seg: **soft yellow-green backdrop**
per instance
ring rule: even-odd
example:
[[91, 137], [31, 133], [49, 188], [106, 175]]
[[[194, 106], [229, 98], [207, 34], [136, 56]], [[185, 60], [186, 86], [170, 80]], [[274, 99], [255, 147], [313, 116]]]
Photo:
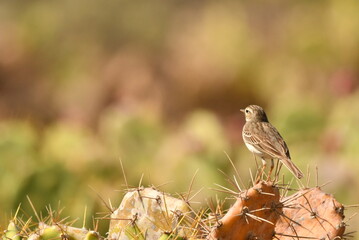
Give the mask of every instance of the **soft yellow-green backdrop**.
[[[0, 225], [2, 230], [21, 202], [24, 219], [33, 214], [26, 198], [27, 194], [37, 209], [46, 215], [45, 207], [49, 204], [55, 209], [60, 201], [64, 217], [79, 218], [75, 225], [82, 226], [84, 210], [87, 206], [87, 226], [92, 228], [92, 217], [102, 217], [107, 210], [96, 194], [112, 201], [113, 207], [118, 205], [126, 187], [120, 164], [122, 159], [129, 185], [137, 186], [143, 175], [142, 185], [164, 185], [160, 188], [173, 194], [186, 192], [193, 175], [198, 171], [193, 188], [201, 191], [195, 199], [195, 206], [206, 206], [206, 201], [218, 193], [210, 189], [216, 183], [228, 186], [218, 168], [230, 175], [234, 173], [225, 153], [232, 158], [245, 183], [249, 185], [249, 168], [255, 171], [255, 163], [251, 154], [245, 148], [240, 135], [244, 120], [239, 110], [249, 104], [258, 104], [264, 107], [271, 121], [279, 130], [287, 141], [294, 161], [305, 171], [309, 167], [312, 177], [311, 186], [315, 185], [315, 169], [318, 165], [320, 183], [333, 181], [323, 189], [345, 204], [359, 203], [359, 26], [359, 4], [358, 0], [300, 1], [178, 1], [158, 0], [150, 1], [42, 0], [37, 1], [0, 1]], [[359, 219], [355, 217], [349, 222], [351, 230], [355, 230]], [[101, 230], [105, 233], [106, 221], [101, 221]], [[348, 218], [356, 209], [351, 209], [346, 214]], [[286, 169], [281, 172], [291, 179]]]

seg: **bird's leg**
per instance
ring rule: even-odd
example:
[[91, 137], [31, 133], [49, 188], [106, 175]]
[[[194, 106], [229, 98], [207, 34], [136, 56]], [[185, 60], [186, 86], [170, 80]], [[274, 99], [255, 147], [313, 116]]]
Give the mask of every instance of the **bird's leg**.
[[269, 173], [267, 179], [267, 181], [270, 181], [271, 174], [274, 168], [274, 161], [275, 160], [271, 159], [271, 164]]
[[258, 183], [262, 178], [264, 171], [266, 167], [266, 163], [267, 164], [265, 160], [266, 159], [261, 158], [262, 162], [262, 166], [263, 165], [261, 170], [256, 180], [256, 183]]

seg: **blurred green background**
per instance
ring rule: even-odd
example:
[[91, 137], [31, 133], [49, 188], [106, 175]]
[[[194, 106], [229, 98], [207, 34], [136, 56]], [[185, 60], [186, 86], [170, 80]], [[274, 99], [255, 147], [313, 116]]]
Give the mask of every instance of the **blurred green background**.
[[[244, 146], [241, 135], [244, 118], [238, 110], [250, 104], [257, 104], [264, 107], [272, 123], [279, 129], [289, 146], [293, 160], [305, 172], [309, 165], [312, 176], [311, 186], [315, 185], [315, 167], [319, 166], [319, 183], [333, 182], [323, 189], [345, 204], [359, 203], [359, 69], [359, 2], [355, 0], [303, 1], [237, 1], [233, 0], [217, 1], [97, 1], [93, 0], [35, 1], [15, 1], [0, 1], [0, 227], [4, 228], [19, 204], [25, 210], [20, 214], [33, 215], [25, 195], [30, 197], [38, 211], [46, 212], [45, 206], [49, 204], [55, 208], [60, 200], [65, 215], [80, 219], [75, 225], [82, 226], [84, 209], [86, 205], [88, 227], [92, 227], [92, 216], [99, 217], [96, 213], [107, 211], [97, 193], [117, 207], [122, 197], [125, 184], [119, 159], [123, 162], [129, 186], [137, 186], [143, 173], [143, 185], [165, 185], [160, 188], [171, 193], [185, 193], [197, 169], [199, 169], [193, 188], [202, 192], [194, 199], [206, 207], [206, 200], [219, 193], [209, 189], [216, 183], [228, 186], [218, 168], [232, 175], [233, 171], [225, 152], [233, 159], [245, 184], [249, 184], [249, 168], [255, 171], [255, 163], [251, 154]], [[359, 222], [356, 216], [350, 223], [352, 231]], [[292, 178], [285, 168], [282, 173]]]

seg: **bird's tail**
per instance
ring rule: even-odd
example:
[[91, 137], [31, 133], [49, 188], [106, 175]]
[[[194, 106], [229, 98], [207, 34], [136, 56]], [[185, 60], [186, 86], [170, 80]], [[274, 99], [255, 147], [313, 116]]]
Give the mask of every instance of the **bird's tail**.
[[288, 169], [289, 170], [295, 175], [295, 177], [299, 179], [303, 177], [304, 176], [301, 170], [294, 164], [290, 158], [284, 158], [286, 159], [281, 159], [282, 162]]

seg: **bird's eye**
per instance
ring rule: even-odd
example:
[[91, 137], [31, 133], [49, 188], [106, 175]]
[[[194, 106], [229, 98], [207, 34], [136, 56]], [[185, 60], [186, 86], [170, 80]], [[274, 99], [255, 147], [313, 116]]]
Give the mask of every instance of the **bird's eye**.
[[245, 113], [249, 113], [250, 112], [247, 108], [245, 111]]

